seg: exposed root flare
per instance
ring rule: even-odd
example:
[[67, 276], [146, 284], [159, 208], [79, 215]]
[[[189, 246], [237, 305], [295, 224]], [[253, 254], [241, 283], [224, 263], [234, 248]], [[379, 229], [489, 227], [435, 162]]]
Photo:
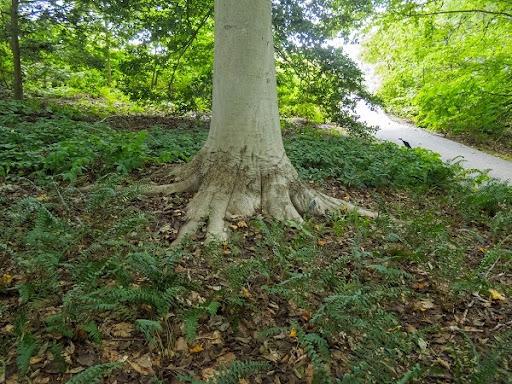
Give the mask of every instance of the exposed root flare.
[[196, 192], [198, 185], [197, 180], [190, 179], [184, 181], [172, 183], [173, 184], [157, 185], [153, 185], [145, 187], [145, 193], [148, 195], [170, 195], [178, 193], [191, 192]]
[[269, 164], [253, 157], [242, 156], [237, 160], [233, 160], [234, 156], [223, 153], [210, 153], [206, 157], [204, 149], [191, 162], [173, 171], [176, 182], [169, 185], [149, 186], [146, 191], [150, 195], [167, 195], [185, 192], [195, 192], [195, 195], [188, 205], [187, 222], [180, 230], [176, 243], [195, 233], [202, 225], [207, 224], [207, 240], [226, 241], [229, 235], [227, 222], [240, 217], [248, 217], [258, 213], [283, 221], [303, 222], [303, 215], [322, 216], [329, 212], [338, 210], [347, 211], [355, 211], [362, 216], [373, 218], [377, 217], [376, 213], [355, 206], [347, 202], [333, 198], [312, 189], [299, 181], [298, 175], [286, 156]]

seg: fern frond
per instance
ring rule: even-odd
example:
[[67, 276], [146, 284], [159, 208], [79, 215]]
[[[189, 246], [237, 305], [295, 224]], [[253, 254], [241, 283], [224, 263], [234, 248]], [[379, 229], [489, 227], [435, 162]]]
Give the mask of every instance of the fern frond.
[[161, 323], [158, 321], [143, 319], [138, 319], [135, 323], [137, 328], [144, 336], [147, 342], [151, 344], [155, 342], [157, 335], [161, 333], [163, 330]]
[[207, 381], [207, 384], [239, 384], [240, 380], [259, 374], [265, 371], [270, 369], [270, 365], [268, 363], [264, 362], [244, 361], [246, 362], [238, 361], [234, 361], [230, 366], [220, 373], [215, 377]]
[[328, 366], [329, 366], [330, 354], [327, 341], [317, 334], [313, 333], [305, 333], [303, 329], [297, 326], [296, 325], [298, 339], [299, 343], [310, 359], [312, 363], [314, 371], [313, 383], [324, 384], [332, 383], [332, 378]]
[[34, 355], [37, 351], [39, 347], [34, 337], [30, 335], [25, 335], [22, 339], [18, 341], [17, 350], [17, 356], [16, 361], [19, 371], [22, 376], [26, 375], [30, 366], [30, 360]]
[[105, 376], [109, 374], [115, 370], [121, 367], [124, 363], [120, 362], [109, 363], [96, 365], [91, 367], [76, 375], [66, 382], [66, 384], [99, 384]]

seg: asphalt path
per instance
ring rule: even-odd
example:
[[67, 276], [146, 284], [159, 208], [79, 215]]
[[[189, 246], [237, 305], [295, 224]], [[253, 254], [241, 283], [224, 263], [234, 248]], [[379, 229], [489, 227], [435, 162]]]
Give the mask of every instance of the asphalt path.
[[468, 169], [476, 169], [489, 172], [490, 176], [512, 183], [512, 162], [486, 153], [476, 149], [416, 127], [413, 125], [395, 118], [387, 114], [380, 108], [373, 110], [363, 102], [358, 104], [357, 112], [361, 120], [379, 129], [376, 133], [376, 137], [382, 140], [388, 141], [403, 145], [401, 138], [406, 141], [413, 147], [421, 147], [431, 150], [440, 154], [443, 160], [450, 162], [458, 162], [464, 167]]

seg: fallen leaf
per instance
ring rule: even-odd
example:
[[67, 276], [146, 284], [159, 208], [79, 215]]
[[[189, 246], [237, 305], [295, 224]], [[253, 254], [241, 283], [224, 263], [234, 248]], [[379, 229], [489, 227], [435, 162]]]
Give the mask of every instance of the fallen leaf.
[[83, 352], [85, 353], [80, 353], [78, 357], [77, 356], [77, 361], [80, 365], [88, 367], [93, 366], [96, 361], [96, 357], [93, 353], [87, 352]]
[[227, 353], [221, 356], [217, 359], [217, 364], [221, 366], [225, 366], [231, 363], [236, 360], [236, 356], [234, 353], [230, 352]]
[[506, 301], [506, 297], [501, 293], [498, 291], [494, 289], [489, 289], [490, 297], [491, 300], [496, 301]]
[[450, 363], [440, 358], [439, 357], [436, 361], [438, 364], [442, 366], [448, 370], [452, 369], [451, 368], [451, 367]]
[[188, 350], [188, 345], [184, 337], [179, 337], [181, 338], [178, 338], [175, 344], [175, 351], [180, 352], [184, 352]]
[[292, 328], [289, 334], [290, 337], [292, 338], [296, 338], [297, 336], [297, 330], [294, 328]]
[[71, 374], [73, 375], [81, 372], [85, 370], [85, 368], [83, 367], [77, 367], [70, 369], [66, 371], [67, 374]]
[[152, 363], [151, 358], [149, 354], [146, 354], [137, 359], [132, 361], [128, 360], [128, 361], [130, 365], [134, 370], [140, 374], [146, 376], [155, 374], [154, 373], [154, 371], [152, 367]]
[[435, 306], [431, 299], [424, 299], [415, 303], [415, 308], [420, 311], [423, 312], [427, 311], [431, 309], [435, 308]]
[[14, 329], [15, 329], [14, 325], [10, 324], [7, 324], [7, 325], [3, 327], [1, 331], [3, 332], [1, 333], [13, 333]]
[[427, 349], [428, 345], [426, 341], [424, 339], [420, 338], [417, 341], [418, 346], [420, 347], [421, 351], [425, 352]]
[[41, 202], [45, 202], [49, 201], [49, 199], [48, 195], [44, 194], [42, 194], [38, 196], [37, 195], [36, 200], [37, 200]]
[[101, 353], [102, 360], [105, 360], [110, 362], [119, 361], [122, 357], [120, 353], [116, 350], [119, 346], [119, 342], [117, 341], [109, 341], [105, 340], [102, 344], [102, 348]]
[[317, 242], [317, 244], [321, 247], [323, 247], [329, 243], [329, 241], [328, 240], [320, 239]]
[[308, 364], [305, 374], [306, 374], [306, 382], [307, 384], [311, 384], [313, 383], [314, 373], [315, 373], [314, 368], [312, 364]]
[[201, 374], [201, 378], [208, 381], [216, 376], [217, 372], [213, 367], [209, 367], [209, 368], [202, 369]]
[[429, 287], [429, 283], [426, 281], [420, 281], [418, 282], [414, 283], [412, 287], [417, 290], [424, 290]]
[[243, 287], [241, 291], [241, 295], [246, 298], [251, 298], [252, 296], [250, 292], [247, 288]]
[[248, 224], [244, 221], [239, 221], [237, 224], [238, 228], [248, 228]]
[[158, 232], [161, 233], [169, 233], [173, 230], [172, 229], [171, 225], [167, 224], [165, 225], [161, 228], [160, 228]]
[[115, 337], [127, 338], [132, 336], [133, 331], [134, 333], [134, 328], [133, 324], [124, 322], [113, 325], [110, 331], [111, 335]]
[[35, 356], [30, 358], [30, 365], [31, 365], [37, 364], [43, 361], [45, 359], [41, 356]]
[[0, 278], [0, 284], [7, 286], [11, 284], [13, 280], [13, 276], [9, 274], [3, 274]]
[[214, 345], [223, 345], [224, 343], [222, 337], [222, 335], [220, 331], [217, 330], [213, 332], [211, 339], [211, 344]]
[[48, 384], [50, 382], [50, 378], [48, 377], [37, 377], [31, 382], [34, 384]]
[[199, 353], [203, 351], [204, 351], [204, 349], [201, 344], [197, 344], [190, 348], [189, 352], [193, 354]]

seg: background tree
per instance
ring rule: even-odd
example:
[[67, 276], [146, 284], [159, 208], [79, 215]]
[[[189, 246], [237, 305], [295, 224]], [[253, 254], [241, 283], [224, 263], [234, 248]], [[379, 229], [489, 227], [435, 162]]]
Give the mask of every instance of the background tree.
[[[106, 1], [75, 0], [64, 3], [49, 1], [38, 1], [22, 4], [20, 9], [23, 44], [22, 51], [26, 89], [30, 95], [49, 95], [72, 96], [77, 93], [85, 93], [93, 96], [122, 97], [116, 89], [127, 95], [131, 100], [146, 103], [166, 104], [179, 113], [190, 111], [209, 111], [211, 107], [213, 48], [213, 1], [110, 0]], [[278, 73], [279, 96], [284, 116], [301, 116], [317, 121], [332, 121], [358, 132], [364, 132], [364, 127], [356, 123], [352, 111], [357, 98], [371, 98], [364, 88], [360, 71], [343, 52], [328, 45], [329, 40], [341, 32], [347, 34], [358, 24], [360, 16], [371, 9], [371, 1], [352, 1], [340, 3], [335, 1], [315, 0], [305, 5], [298, 0], [273, 1], [275, 40], [278, 56]], [[4, 63], [7, 68], [12, 65], [12, 53]], [[5, 77], [11, 84], [12, 76], [6, 73]]]
[[23, 79], [21, 63], [21, 54], [19, 38], [20, 34], [19, 21], [19, 0], [12, 0], [11, 4], [10, 13], [10, 40], [13, 59], [13, 84], [14, 98], [19, 100], [23, 99]]
[[368, 43], [367, 58], [377, 64], [379, 73], [383, 79], [383, 85], [379, 93], [388, 108], [394, 112], [412, 119], [421, 126], [448, 133], [471, 136], [475, 140], [495, 140], [499, 142], [512, 142], [512, 77], [510, 71], [512, 52], [512, 43], [509, 37], [512, 29], [512, 4], [508, 1], [450, 0], [446, 1], [430, 1], [420, 6], [413, 4], [392, 7], [375, 22], [376, 29]]

